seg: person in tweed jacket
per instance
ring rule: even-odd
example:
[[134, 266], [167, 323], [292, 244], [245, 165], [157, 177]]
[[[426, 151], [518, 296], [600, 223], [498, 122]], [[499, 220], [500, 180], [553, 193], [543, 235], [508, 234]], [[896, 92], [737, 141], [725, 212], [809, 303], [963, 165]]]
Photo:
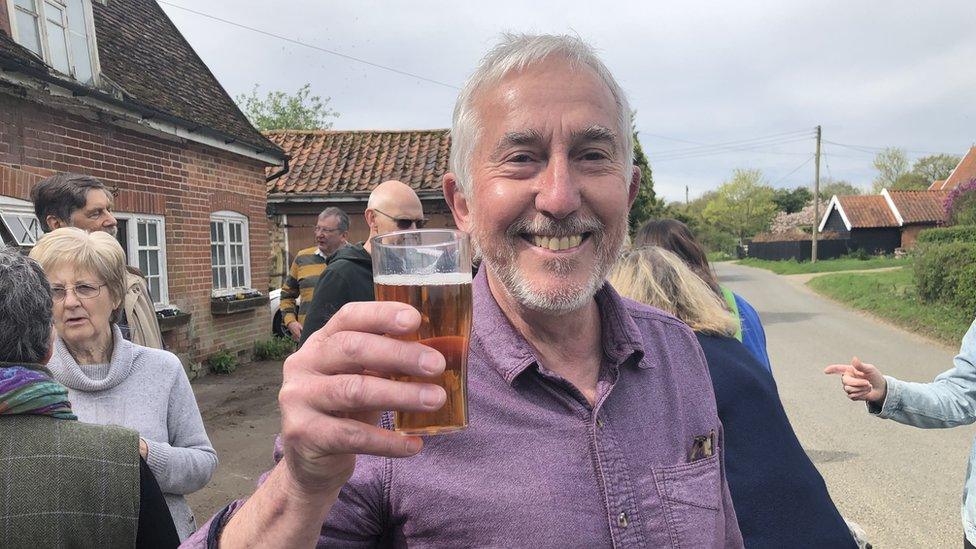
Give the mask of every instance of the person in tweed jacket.
[[50, 372], [43, 366], [52, 354], [52, 292], [40, 267], [15, 249], [0, 247], [0, 348], [0, 480], [0, 492], [7, 495], [0, 499], [0, 545], [6, 548], [71, 547], [177, 547], [179, 540], [159, 487], [139, 453], [138, 433], [124, 428], [84, 424], [76, 420], [65, 388], [51, 379]]

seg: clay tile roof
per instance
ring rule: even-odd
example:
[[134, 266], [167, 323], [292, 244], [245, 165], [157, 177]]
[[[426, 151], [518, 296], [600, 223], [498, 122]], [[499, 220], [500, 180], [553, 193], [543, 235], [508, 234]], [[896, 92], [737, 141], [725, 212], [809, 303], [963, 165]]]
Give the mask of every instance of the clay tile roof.
[[976, 146], [973, 146], [961, 160], [940, 189], [948, 191], [954, 189], [960, 185], [968, 182], [976, 177]]
[[862, 196], [837, 196], [838, 201], [853, 229], [858, 228], [868, 228], [899, 227], [898, 222], [883, 196], [879, 195], [866, 195]]
[[[100, 91], [109, 91], [128, 106], [170, 116], [188, 126], [209, 128], [231, 140], [254, 146], [258, 150], [281, 154], [274, 146], [250, 124], [205, 64], [154, 0], [112, 0], [107, 2], [92, 1], [95, 31], [101, 74], [106, 77]], [[13, 63], [15, 70], [26, 70], [64, 80], [70, 79], [45, 66], [41, 60], [0, 32], [0, 64]]]
[[307, 193], [366, 197], [377, 184], [390, 179], [397, 179], [411, 186], [418, 193], [440, 193], [442, 176], [447, 170], [450, 145], [449, 129], [429, 130], [377, 131], [293, 130], [266, 131], [266, 136], [290, 156], [289, 172], [268, 184], [268, 193]]
[[932, 183], [928, 188], [927, 190], [931, 191], [935, 191], [942, 190], [945, 184], [946, 180], [942, 179], [944, 180], [937, 180]]
[[948, 191], [887, 191], [903, 220], [904, 224], [925, 223], [936, 223], [945, 221], [944, 203], [949, 193]]

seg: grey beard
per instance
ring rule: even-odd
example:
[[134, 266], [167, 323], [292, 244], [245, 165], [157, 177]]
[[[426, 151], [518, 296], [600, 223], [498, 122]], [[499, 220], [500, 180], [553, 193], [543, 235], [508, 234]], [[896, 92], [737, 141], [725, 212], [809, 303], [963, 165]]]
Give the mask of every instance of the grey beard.
[[[522, 306], [537, 312], [564, 313], [578, 310], [585, 306], [602, 286], [607, 275], [619, 253], [628, 225], [625, 221], [618, 234], [608, 234], [605, 224], [594, 218], [586, 219], [575, 217], [559, 221], [547, 218], [531, 221], [522, 217], [511, 224], [506, 231], [504, 247], [491, 253], [485, 253], [480, 232], [476, 230], [472, 234], [476, 253], [484, 259], [484, 263], [510, 294]], [[557, 290], [544, 293], [534, 290], [518, 270], [516, 263], [517, 254], [514, 242], [524, 233], [540, 233], [552, 236], [566, 236], [588, 232], [596, 249], [596, 260], [586, 281], [581, 285], [565, 285]], [[544, 267], [553, 278], [564, 278], [580, 268], [577, 259], [553, 259], [545, 262]]]

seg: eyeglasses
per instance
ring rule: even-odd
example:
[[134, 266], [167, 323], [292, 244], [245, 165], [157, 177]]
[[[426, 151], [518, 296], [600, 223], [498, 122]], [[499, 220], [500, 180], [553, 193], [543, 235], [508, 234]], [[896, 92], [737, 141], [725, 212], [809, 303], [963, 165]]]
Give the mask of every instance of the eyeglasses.
[[57, 303], [62, 301], [66, 298], [68, 290], [72, 290], [78, 299], [89, 299], [97, 297], [100, 293], [100, 289], [107, 284], [96, 285], [98, 286], [86, 284], [79, 284], [72, 286], [51, 286], [53, 301]]
[[337, 228], [328, 229], [326, 228], [316, 227], [315, 226], [314, 231], [315, 234], [326, 233], [341, 232], [342, 230], [343, 229]]
[[395, 222], [399, 230], [406, 230], [415, 226], [418, 230], [424, 227], [428, 220], [423, 218], [419, 219], [403, 218], [398, 218], [390, 215], [375, 208], [372, 209], [374, 211], [383, 215], [389, 218]]

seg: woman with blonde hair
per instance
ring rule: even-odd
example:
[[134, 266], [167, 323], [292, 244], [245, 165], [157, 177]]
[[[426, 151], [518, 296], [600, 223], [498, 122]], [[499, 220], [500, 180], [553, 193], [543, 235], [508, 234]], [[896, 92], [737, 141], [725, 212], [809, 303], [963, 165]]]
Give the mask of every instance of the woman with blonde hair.
[[55, 380], [66, 386], [75, 413], [82, 422], [124, 426], [139, 433], [139, 450], [162, 489], [180, 539], [184, 539], [195, 530], [194, 518], [184, 496], [206, 486], [216, 468], [217, 457], [207, 435], [188, 379], [178, 358], [167, 351], [136, 345], [124, 339], [116, 324], [126, 289], [125, 255], [118, 242], [106, 232], [88, 233], [78, 228], [60, 228], [44, 235], [29, 255], [41, 265], [51, 285], [54, 324], [57, 335], [52, 357], [48, 365]]
[[[823, 479], [802, 448], [791, 426], [779, 398], [775, 383], [755, 357], [735, 337], [738, 324], [711, 288], [676, 255], [662, 248], [651, 246], [637, 249], [624, 255], [609, 274], [609, 281], [621, 295], [666, 311], [687, 324], [695, 333], [704, 353], [712, 380], [719, 416], [724, 428], [725, 460], [727, 480], [746, 548], [815, 547], [856, 547], [853, 537], [830, 497]], [[723, 442], [708, 440], [707, 445]]]

